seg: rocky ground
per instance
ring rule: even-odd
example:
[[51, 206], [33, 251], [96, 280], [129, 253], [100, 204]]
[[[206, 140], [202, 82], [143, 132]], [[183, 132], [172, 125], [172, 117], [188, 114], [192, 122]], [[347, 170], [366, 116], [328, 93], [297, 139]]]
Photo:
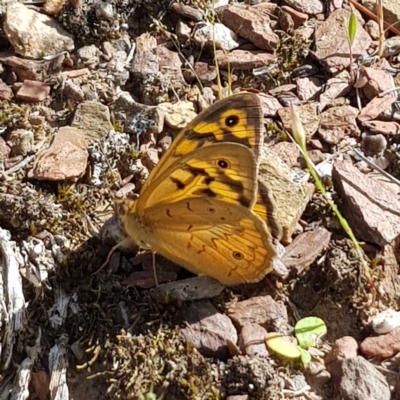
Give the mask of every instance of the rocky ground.
[[[397, 1], [385, 3], [383, 34], [374, 18], [375, 3], [309, 0], [228, 2], [222, 1], [79, 0], [36, 2], [0, 1], [0, 153], [1, 371], [0, 392], [3, 399], [142, 399], [211, 399], [249, 400], [278, 399], [400, 399], [400, 335], [398, 270], [400, 222], [400, 174], [398, 90], [400, 59], [400, 13]], [[278, 206], [277, 218], [283, 230], [281, 255], [273, 273], [259, 283], [226, 288], [208, 279], [195, 277], [164, 259], [157, 259], [157, 273], [161, 284], [155, 288], [150, 254], [120, 248], [104, 267], [108, 252], [124, 235], [113, 208], [114, 200], [139, 191], [150, 170], [168, 148], [177, 132], [218, 97], [220, 90], [224, 96], [241, 91], [255, 92], [261, 101], [266, 127], [264, 151], [259, 170]], [[354, 246], [313, 182], [298, 148], [291, 140], [291, 107], [295, 105], [305, 129], [309, 155], [331, 198], [338, 205], [361, 244], [369, 269], [363, 269]], [[309, 363], [265, 341], [276, 334], [286, 341], [288, 349], [295, 340], [294, 325], [308, 315], [323, 319], [328, 332], [308, 347]], [[353, 10], [357, 23], [355, 39], [350, 46], [346, 28]], [[385, 40], [379, 54], [379, 39]]]

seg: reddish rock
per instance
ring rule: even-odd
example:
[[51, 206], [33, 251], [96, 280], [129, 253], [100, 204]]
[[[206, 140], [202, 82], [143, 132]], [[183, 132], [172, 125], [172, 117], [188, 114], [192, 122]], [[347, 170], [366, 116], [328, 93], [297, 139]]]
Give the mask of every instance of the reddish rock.
[[300, 100], [317, 100], [322, 91], [322, 83], [321, 79], [314, 77], [306, 77], [304, 78], [300, 78], [296, 80], [297, 89], [297, 93]]
[[281, 9], [284, 12], [290, 15], [294, 23], [294, 29], [296, 29], [308, 21], [308, 14], [298, 11], [291, 7], [287, 6], [282, 6]]
[[193, 344], [199, 351], [203, 355], [209, 357], [215, 357], [226, 360], [229, 356], [229, 350], [227, 342], [229, 340], [237, 344], [237, 332], [231, 321], [226, 315], [222, 314], [208, 301], [199, 301], [183, 305], [182, 312], [183, 318], [188, 322], [189, 327], [183, 329], [182, 333], [185, 339]]
[[267, 50], [271, 51], [276, 50], [279, 46], [279, 38], [272, 30], [269, 24], [270, 16], [266, 13], [262, 13], [258, 8], [256, 12], [251, 8], [248, 9], [233, 5], [230, 5], [218, 8], [217, 13], [222, 23], [232, 30], [252, 43], [262, 50]]
[[268, 66], [272, 64], [276, 61], [276, 56], [272, 54], [259, 51], [253, 51], [236, 49], [228, 53], [223, 50], [216, 50], [216, 61], [219, 67], [226, 70], [228, 66], [237, 70], [246, 70], [260, 67], [264, 66]]
[[257, 93], [258, 97], [261, 103], [262, 110], [265, 117], [276, 117], [277, 113], [277, 112], [282, 106], [277, 99], [273, 96], [269, 95], [265, 93]]
[[341, 399], [364, 400], [390, 400], [391, 396], [389, 385], [383, 374], [372, 364], [360, 356], [352, 358], [348, 358], [334, 362], [329, 365], [329, 370], [332, 376], [332, 381], [334, 388], [334, 393]]
[[298, 274], [300, 273], [311, 264], [312, 264], [321, 253], [330, 243], [331, 233], [324, 228], [320, 227], [312, 231], [309, 231], [301, 234], [296, 237], [291, 244], [286, 247], [286, 251], [281, 261], [286, 265], [287, 268], [291, 268], [296, 270]]
[[389, 109], [391, 109], [392, 104], [396, 101], [396, 98], [390, 94], [388, 94], [382, 97], [376, 97], [371, 100], [365, 107], [364, 106], [358, 116], [358, 120], [362, 123], [366, 121], [372, 120], [377, 118], [380, 114]]
[[311, 161], [316, 165], [324, 161], [326, 157], [324, 153], [318, 149], [308, 150], [308, 155]]
[[348, 71], [346, 70], [341, 72], [341, 73], [330, 79], [325, 83], [324, 92], [320, 96], [319, 103], [320, 101], [320, 110], [325, 109], [327, 105], [339, 105], [337, 104], [333, 104], [337, 98], [346, 94], [352, 89], [352, 85], [350, 81], [350, 77]]
[[266, 329], [258, 324], [246, 323], [243, 327], [239, 335], [239, 347], [242, 352], [242, 354], [250, 356], [257, 356], [268, 357], [269, 353], [266, 347], [265, 340], [267, 333]]
[[170, 5], [170, 10], [180, 16], [196, 22], [198, 22], [202, 20], [203, 16], [203, 12], [199, 9], [180, 3], [175, 2]]
[[345, 336], [336, 340], [332, 347], [331, 352], [327, 355], [325, 359], [325, 363], [328, 364], [335, 361], [347, 358], [352, 358], [358, 356], [358, 343], [353, 337], [349, 336]]
[[360, 350], [362, 354], [369, 358], [375, 357], [380, 358], [389, 358], [395, 355], [400, 352], [400, 328], [396, 328], [388, 333], [383, 335], [367, 337], [360, 345]]
[[[303, 125], [305, 132], [307, 142], [315, 134], [318, 129], [320, 119], [317, 110], [317, 105], [314, 103], [309, 103], [302, 105], [295, 108]], [[284, 126], [289, 132], [292, 132], [292, 126], [291, 107], [284, 107], [278, 111], [278, 114], [281, 119]]]
[[270, 296], [257, 296], [246, 300], [238, 302], [228, 310], [228, 314], [238, 328], [243, 329], [246, 323], [256, 323], [265, 328], [271, 327], [275, 330], [279, 331], [280, 328], [287, 325], [287, 310], [283, 303], [276, 301]]
[[383, 246], [393, 241], [400, 233], [400, 198], [397, 186], [379, 179], [375, 179], [362, 173], [350, 161], [340, 161], [333, 164], [332, 176], [335, 189], [343, 202], [342, 211], [349, 224], [358, 238]]
[[3, 100], [9, 100], [12, 95], [12, 91], [10, 87], [4, 82], [0, 79], [0, 101]]
[[320, 114], [320, 125], [318, 129], [318, 132], [325, 142], [332, 145], [338, 144], [345, 136], [349, 136], [358, 137], [360, 133], [356, 120], [357, 115], [359, 114], [359, 110], [357, 108], [349, 106], [343, 106], [339, 107], [332, 107]]
[[302, 13], [314, 15], [322, 13], [324, 10], [324, 5], [322, 1], [320, 0], [285, 0], [285, 4], [289, 5], [290, 6], [294, 9]]
[[29, 176], [39, 180], [60, 181], [68, 180], [69, 179], [74, 181], [81, 177], [86, 171], [88, 156], [88, 152], [70, 142], [65, 142], [63, 143], [57, 143], [52, 145], [36, 157], [32, 171], [30, 171]]
[[42, 74], [46, 71], [48, 67], [48, 63], [24, 59], [13, 55], [9, 53], [0, 52], [0, 62], [10, 67], [10, 69], [17, 75], [19, 83], [28, 80], [39, 80]]
[[392, 136], [400, 134], [400, 124], [396, 122], [392, 121], [380, 121], [377, 120], [373, 121], [364, 121], [361, 125], [368, 129], [372, 133], [378, 134], [380, 133], [387, 136]]
[[4, 161], [5, 160], [9, 157], [11, 152], [11, 148], [8, 146], [6, 142], [2, 136], [0, 136], [0, 161]]
[[269, 148], [269, 151], [279, 156], [281, 160], [283, 160], [290, 168], [295, 166], [300, 167], [300, 160], [303, 158], [297, 146], [292, 142], [279, 142]]
[[385, 70], [362, 66], [360, 70], [360, 75], [354, 86], [357, 88], [361, 88], [367, 98], [370, 100], [377, 96], [382, 92], [392, 89], [392, 82], [391, 75], [387, 72]]
[[65, 126], [59, 128], [54, 137], [52, 144], [54, 144], [66, 142], [70, 142], [82, 149], [86, 151], [87, 145], [84, 134], [84, 131], [78, 128], [69, 126]]
[[26, 101], [38, 102], [43, 101], [47, 98], [51, 90], [50, 86], [42, 82], [37, 81], [25, 80], [22, 85], [17, 94], [16, 97]]
[[[348, 21], [350, 17], [350, 11], [343, 9], [337, 9], [324, 22], [317, 21], [315, 31], [315, 56], [326, 68], [330, 72], [340, 71], [347, 68], [351, 62], [349, 52], [349, 45], [347, 37], [347, 30], [343, 23], [344, 19]], [[369, 48], [372, 40], [360, 24], [358, 24], [355, 39], [352, 45], [352, 53], [354, 58], [358, 58], [361, 53]]]

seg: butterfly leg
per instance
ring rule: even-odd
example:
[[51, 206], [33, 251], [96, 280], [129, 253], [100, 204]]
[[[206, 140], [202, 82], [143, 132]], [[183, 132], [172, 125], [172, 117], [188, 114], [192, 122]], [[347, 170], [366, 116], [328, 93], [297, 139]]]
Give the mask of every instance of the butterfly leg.
[[152, 251], [151, 250], [152, 254], [152, 262], [154, 277], [155, 286], [158, 286], [157, 272], [156, 269], [156, 252]]

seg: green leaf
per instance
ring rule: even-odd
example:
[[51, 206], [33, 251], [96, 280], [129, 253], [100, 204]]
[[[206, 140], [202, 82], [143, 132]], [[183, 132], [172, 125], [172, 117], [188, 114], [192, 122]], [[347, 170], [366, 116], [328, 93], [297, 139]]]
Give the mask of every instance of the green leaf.
[[303, 349], [307, 349], [312, 346], [315, 346], [316, 340], [327, 332], [327, 328], [325, 322], [321, 319], [317, 317], [308, 317], [298, 321], [295, 327], [295, 335], [297, 339], [299, 344]]
[[303, 349], [299, 346], [298, 347], [298, 348], [301, 354], [301, 361], [303, 365], [306, 365], [311, 362], [311, 356], [309, 352], [307, 350]]
[[357, 27], [357, 20], [356, 15], [352, 12], [349, 19], [348, 28], [348, 36], [351, 46], [353, 43], [356, 35]]

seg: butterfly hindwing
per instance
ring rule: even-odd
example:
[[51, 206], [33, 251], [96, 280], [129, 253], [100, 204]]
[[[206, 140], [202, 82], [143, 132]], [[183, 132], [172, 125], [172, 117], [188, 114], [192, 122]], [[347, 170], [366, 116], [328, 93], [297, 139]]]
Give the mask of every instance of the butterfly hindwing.
[[210, 276], [224, 284], [229, 285], [247, 282], [254, 282], [259, 280], [272, 269], [272, 263], [276, 254], [271, 242], [271, 238], [266, 229], [263, 221], [246, 207], [226, 202], [213, 198], [192, 198], [173, 203], [159, 205], [145, 210], [143, 218], [146, 225], [155, 227], [146, 239], [153, 250], [196, 274]]

